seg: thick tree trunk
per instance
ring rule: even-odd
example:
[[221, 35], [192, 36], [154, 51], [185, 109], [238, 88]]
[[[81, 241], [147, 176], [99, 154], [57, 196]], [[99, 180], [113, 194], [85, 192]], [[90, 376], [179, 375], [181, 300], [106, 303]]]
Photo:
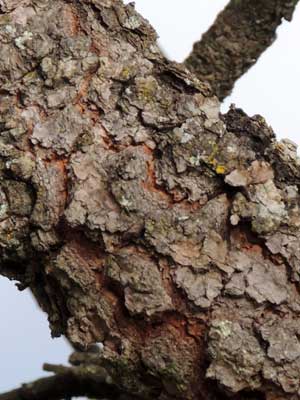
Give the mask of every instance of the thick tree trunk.
[[101, 341], [105, 347], [98, 353], [76, 354], [71, 362], [95, 364], [106, 367], [112, 382], [125, 392], [146, 399], [223, 399], [234, 395], [236, 399], [298, 399], [300, 391], [299, 293], [300, 259], [299, 163], [294, 145], [288, 141], [276, 142], [272, 131], [261, 117], [248, 118], [241, 110], [233, 109], [225, 116], [220, 117], [218, 101], [206, 86], [181, 67], [164, 59], [155, 43], [155, 32], [129, 5], [125, 7], [117, 0], [46, 1], [42, 0], [23, 1], [3, 0], [0, 4], [0, 110], [1, 200], [0, 217], [1, 273], [30, 287], [42, 308], [48, 313], [53, 336], [64, 334], [78, 348], [84, 349]]

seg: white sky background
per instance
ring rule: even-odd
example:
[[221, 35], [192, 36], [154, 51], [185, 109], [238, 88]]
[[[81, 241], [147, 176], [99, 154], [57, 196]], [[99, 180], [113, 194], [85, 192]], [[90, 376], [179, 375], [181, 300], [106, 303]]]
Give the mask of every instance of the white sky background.
[[[258, 62], [237, 84], [231, 97], [225, 101], [221, 109], [225, 112], [231, 102], [242, 108], [250, 115], [259, 113], [265, 117], [267, 121], [273, 128], [279, 138], [288, 137], [300, 145], [300, 75], [300, 8], [298, 8], [292, 23], [284, 23], [279, 30], [279, 37], [270, 49], [262, 56]], [[18, 293], [13, 284], [4, 278], [0, 277], [0, 387], [0, 391], [8, 390], [23, 382], [29, 381], [42, 375], [41, 367], [44, 362], [61, 363], [66, 362], [70, 349], [63, 339], [51, 340], [46, 317], [41, 311], [37, 309], [29, 293]], [[192, 45], [210, 25], [219, 11], [225, 6], [227, 0], [136, 0], [136, 7], [152, 24], [159, 33], [161, 46], [169, 57], [181, 62], [190, 52]]]

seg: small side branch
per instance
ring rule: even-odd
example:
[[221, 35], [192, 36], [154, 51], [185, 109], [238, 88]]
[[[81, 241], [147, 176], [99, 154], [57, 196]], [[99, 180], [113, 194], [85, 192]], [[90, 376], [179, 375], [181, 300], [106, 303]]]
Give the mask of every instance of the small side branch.
[[185, 61], [185, 65], [197, 75], [199, 79], [209, 82], [218, 98], [222, 100], [230, 94], [237, 79], [241, 77], [252, 65], [254, 65], [260, 56], [273, 42], [276, 38], [276, 30], [284, 18], [290, 22], [298, 0], [231, 0], [227, 6], [219, 15], [214, 23], [209, 30], [205, 33], [200, 41], [194, 44], [193, 50], [189, 56]]
[[67, 367], [58, 365], [44, 364], [44, 370], [54, 372], [54, 376], [42, 378], [27, 384], [24, 384], [19, 388], [0, 395], [0, 400], [35, 400], [40, 399], [55, 400], [64, 399], [81, 396], [86, 396], [96, 398], [116, 399], [119, 395], [118, 390], [109, 381], [109, 377], [103, 368], [96, 366], [89, 366]]

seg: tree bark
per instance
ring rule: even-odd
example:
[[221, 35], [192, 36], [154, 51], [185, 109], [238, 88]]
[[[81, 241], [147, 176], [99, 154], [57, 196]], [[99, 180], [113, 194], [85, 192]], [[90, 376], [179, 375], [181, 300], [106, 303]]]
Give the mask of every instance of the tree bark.
[[109, 399], [114, 400], [119, 399], [118, 390], [107, 382], [107, 375], [105, 370], [99, 366], [88, 369], [84, 366], [72, 367], [68, 367], [45, 364], [44, 369], [48, 371], [55, 372], [54, 376], [41, 378], [28, 384], [24, 384], [19, 388], [0, 395], [0, 400], [40, 400], [44, 399], [48, 400], [67, 399], [71, 399], [72, 397], [87, 396], [90, 398]]
[[[0, 226], [1, 274], [20, 281], [22, 288], [30, 287], [41, 307], [47, 312], [53, 336], [64, 334], [76, 348], [84, 350], [94, 343], [103, 343], [104, 348], [85, 364], [104, 367], [119, 390], [144, 399], [194, 399], [205, 400], [262, 398], [267, 400], [299, 398], [300, 354], [299, 329], [300, 227], [299, 195], [300, 171], [295, 145], [288, 141], [276, 142], [273, 132], [259, 115], [251, 118], [238, 109], [231, 109], [225, 117], [219, 114], [219, 103], [208, 87], [179, 65], [167, 61], [157, 48], [155, 32], [131, 5], [123, 6], [119, 0], [39, 0], [25, 1], [3, 0], [0, 4], [0, 121], [1, 191]], [[73, 364], [83, 362], [79, 352], [72, 360]]]
[[291, 21], [293, 13], [299, 0], [231, 0], [225, 8], [219, 15], [214, 23], [203, 36], [200, 41], [194, 44], [193, 50], [185, 62], [186, 66], [200, 79], [209, 82], [214, 92], [221, 101], [231, 93], [235, 83], [245, 72], [256, 63], [262, 53], [271, 46], [276, 38], [276, 30], [283, 20]]

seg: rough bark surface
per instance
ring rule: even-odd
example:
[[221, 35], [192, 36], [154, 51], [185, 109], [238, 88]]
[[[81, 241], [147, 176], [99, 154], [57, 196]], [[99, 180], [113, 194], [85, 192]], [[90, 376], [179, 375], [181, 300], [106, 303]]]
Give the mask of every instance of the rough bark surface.
[[105, 370], [99, 366], [90, 367], [89, 369], [84, 366], [70, 367], [66, 367], [57, 365], [44, 364], [44, 370], [52, 372], [56, 372], [54, 376], [46, 377], [37, 380], [28, 384], [24, 384], [19, 388], [0, 395], [0, 400], [55, 400], [59, 399], [70, 400], [74, 397], [87, 396], [92, 399], [97, 399], [108, 400], [121, 400], [118, 395], [118, 390], [109, 383], [110, 379]]
[[299, 0], [231, 0], [226, 8], [220, 13], [215, 22], [211, 27], [203, 36], [200, 41], [195, 43], [192, 52], [185, 62], [188, 68], [200, 79], [209, 82], [215, 94], [222, 100], [230, 94], [236, 81], [252, 66], [256, 63], [261, 54], [273, 43], [276, 38], [276, 30], [283, 20], [291, 21], [293, 13]]
[[[1, 191], [0, 224], [1, 274], [19, 280], [22, 287], [30, 287], [42, 308], [48, 313], [53, 336], [65, 334], [74, 346], [84, 349], [95, 343], [103, 342], [103, 349], [91, 356], [89, 363], [105, 367], [119, 389], [146, 399], [224, 399], [232, 396], [236, 399], [300, 399], [300, 330], [299, 326], [300, 232], [299, 162], [294, 144], [288, 141], [278, 142], [262, 117], [249, 118], [240, 109], [232, 109], [226, 116], [220, 117], [218, 100], [211, 95], [210, 89], [181, 67], [164, 59], [155, 42], [155, 33], [145, 20], [135, 12], [132, 5], [124, 6], [117, 0], [48, 1], [44, 0], [1, 0], [0, 5], [0, 143]], [[79, 353], [73, 357], [73, 364], [85, 363], [86, 359]]]

